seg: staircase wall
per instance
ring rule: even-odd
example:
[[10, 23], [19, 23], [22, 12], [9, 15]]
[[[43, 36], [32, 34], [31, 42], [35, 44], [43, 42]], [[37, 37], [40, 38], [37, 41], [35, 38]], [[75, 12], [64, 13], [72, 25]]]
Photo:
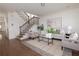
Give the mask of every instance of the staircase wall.
[[8, 23], [9, 35], [9, 39], [10, 39], [16, 38], [17, 34], [18, 36], [20, 32], [19, 25], [20, 27], [23, 23], [24, 24], [25, 21], [15, 12], [8, 12]]
[[33, 31], [34, 32], [38, 32], [36, 23], [35, 25], [32, 26], [29, 30]]

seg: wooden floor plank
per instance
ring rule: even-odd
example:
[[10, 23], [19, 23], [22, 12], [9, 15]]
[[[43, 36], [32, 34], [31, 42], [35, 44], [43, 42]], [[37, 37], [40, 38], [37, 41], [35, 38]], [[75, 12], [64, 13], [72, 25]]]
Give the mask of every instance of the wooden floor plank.
[[6, 36], [2, 34], [3, 36], [2, 40], [0, 40], [0, 56], [40, 56], [40, 54], [39, 54], [27, 47], [22, 44], [21, 43], [20, 41], [16, 39], [9, 40], [5, 37]]

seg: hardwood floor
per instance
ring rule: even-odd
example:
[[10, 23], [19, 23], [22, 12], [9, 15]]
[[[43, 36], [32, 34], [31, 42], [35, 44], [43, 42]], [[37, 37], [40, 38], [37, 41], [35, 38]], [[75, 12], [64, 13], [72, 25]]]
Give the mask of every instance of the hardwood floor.
[[21, 43], [21, 42], [15, 39], [16, 40], [11, 40], [9, 45], [10, 45], [9, 55], [18, 55], [27, 56], [25, 55], [30, 56], [37, 56], [41, 55], [37, 53], [30, 49], [31, 48], [26, 47], [22, 44]]
[[[8, 40], [4, 34], [4, 32], [0, 32], [1, 35], [2, 33], [2, 40], [0, 37], [0, 56], [42, 56], [39, 54], [27, 47], [20, 43], [22, 42], [16, 39]], [[72, 55], [75, 56], [79, 56], [79, 51], [72, 51]]]
[[72, 51], [72, 56], [79, 56], [79, 51], [73, 50]]
[[3, 35], [3, 39], [1, 40], [0, 41], [0, 56], [40, 56], [40, 54], [39, 54], [27, 47], [26, 47], [22, 44], [21, 43], [19, 40], [15, 39], [9, 40], [5, 37]]

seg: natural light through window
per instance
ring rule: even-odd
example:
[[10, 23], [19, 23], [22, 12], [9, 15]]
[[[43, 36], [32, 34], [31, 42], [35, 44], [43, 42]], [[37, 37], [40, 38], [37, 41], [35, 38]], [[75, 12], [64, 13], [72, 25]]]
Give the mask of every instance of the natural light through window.
[[1, 30], [1, 26], [0, 24], [0, 28]]

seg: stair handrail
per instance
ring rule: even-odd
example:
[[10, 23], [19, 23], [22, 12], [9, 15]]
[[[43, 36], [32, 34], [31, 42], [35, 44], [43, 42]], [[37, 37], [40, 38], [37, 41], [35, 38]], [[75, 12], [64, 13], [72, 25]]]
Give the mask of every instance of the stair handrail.
[[24, 26], [24, 25], [28, 23], [34, 18], [39, 18], [37, 17], [33, 17], [27, 21], [22, 25], [21, 24], [20, 28]]
[[24, 25], [29, 24], [30, 24], [30, 21], [34, 18], [36, 18], [41, 19], [38, 17], [33, 16], [32, 18], [27, 21], [22, 25], [18, 28], [20, 28], [20, 35], [21, 33], [21, 29]]

